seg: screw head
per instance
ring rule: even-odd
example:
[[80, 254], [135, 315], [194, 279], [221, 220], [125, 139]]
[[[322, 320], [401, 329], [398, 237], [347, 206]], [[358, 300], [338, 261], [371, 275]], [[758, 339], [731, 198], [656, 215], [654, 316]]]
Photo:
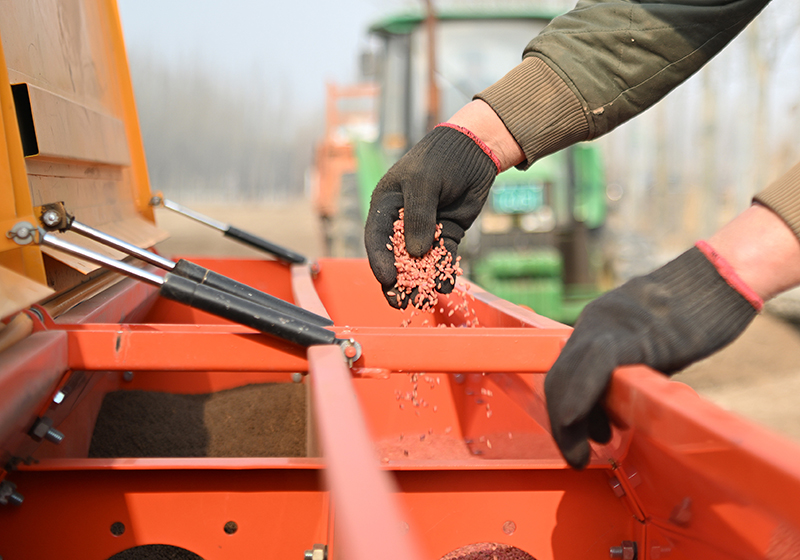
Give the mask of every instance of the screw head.
[[59, 224], [60, 220], [60, 216], [55, 210], [49, 210], [44, 213], [42, 217], [42, 221], [45, 225], [49, 227], [53, 227]]

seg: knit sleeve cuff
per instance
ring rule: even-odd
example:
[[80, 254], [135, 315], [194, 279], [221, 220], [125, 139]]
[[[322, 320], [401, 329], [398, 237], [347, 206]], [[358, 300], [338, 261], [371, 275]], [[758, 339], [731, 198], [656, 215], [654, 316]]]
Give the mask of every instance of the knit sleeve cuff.
[[796, 237], [800, 240], [800, 163], [798, 163], [785, 174], [755, 196], [754, 201], [765, 206], [782, 218], [794, 233]]
[[526, 169], [540, 158], [588, 138], [589, 128], [587, 118], [578, 99], [562, 78], [541, 59], [531, 55], [496, 83], [475, 96], [490, 105], [500, 118], [523, 150], [527, 160], [517, 167]]

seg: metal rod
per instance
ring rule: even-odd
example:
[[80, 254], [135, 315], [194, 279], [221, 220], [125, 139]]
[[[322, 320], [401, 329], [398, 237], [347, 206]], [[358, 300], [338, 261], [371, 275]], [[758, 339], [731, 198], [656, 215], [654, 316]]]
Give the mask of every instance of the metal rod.
[[165, 270], [170, 271], [174, 269], [176, 265], [173, 261], [164, 258], [154, 253], [141, 248], [137, 246], [102, 232], [80, 222], [73, 220], [70, 225], [70, 229], [86, 237], [99, 242]]
[[279, 260], [289, 264], [305, 264], [307, 261], [306, 257], [289, 249], [276, 244], [251, 233], [213, 219], [160, 196], [154, 196], [149, 203], [154, 206], [161, 205], [166, 208], [221, 231], [224, 235], [258, 250], [271, 254]]
[[49, 233], [41, 233], [41, 244], [54, 248], [110, 269], [125, 275], [148, 283], [158, 287], [162, 286], [164, 282], [163, 278], [150, 272], [136, 267], [124, 262], [116, 260], [96, 252], [65, 241]]
[[229, 229], [229, 225], [218, 221], [183, 206], [167, 199], [162, 199], [163, 206], [166, 208], [186, 216], [199, 222], [223, 232], [224, 233]]
[[118, 250], [163, 269], [196, 282], [244, 299], [295, 318], [325, 327], [334, 324], [330, 319], [315, 314], [278, 298], [192, 263], [183, 259], [176, 263], [151, 252], [95, 229], [74, 219], [69, 224], [68, 229], [86, 237]]

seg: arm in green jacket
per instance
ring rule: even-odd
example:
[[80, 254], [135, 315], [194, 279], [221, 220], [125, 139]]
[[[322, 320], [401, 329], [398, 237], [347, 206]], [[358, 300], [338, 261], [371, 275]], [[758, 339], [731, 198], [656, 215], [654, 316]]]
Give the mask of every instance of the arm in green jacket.
[[692, 0], [651, 2], [624, 0], [581, 0], [573, 10], [553, 20], [525, 49], [523, 62], [498, 82], [477, 96], [491, 106], [523, 149], [527, 166], [543, 156], [577, 142], [599, 137], [647, 109], [692, 75], [735, 37], [767, 4], [769, 0]]

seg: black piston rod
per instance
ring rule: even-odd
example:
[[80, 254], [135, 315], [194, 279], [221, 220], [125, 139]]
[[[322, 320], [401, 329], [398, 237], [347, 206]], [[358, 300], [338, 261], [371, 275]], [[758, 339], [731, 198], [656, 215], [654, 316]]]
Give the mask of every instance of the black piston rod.
[[353, 345], [353, 341], [336, 338], [335, 333], [322, 327], [279, 312], [177, 275], [168, 271], [163, 277], [65, 241], [40, 229], [39, 243], [65, 252], [157, 287], [162, 297], [172, 300], [255, 329], [263, 333], [275, 336], [304, 347], [329, 344]]
[[225, 235], [259, 250], [266, 252], [287, 263], [294, 264], [303, 264], [308, 261], [304, 256], [279, 245], [273, 243], [253, 234], [230, 225], [213, 219], [160, 196], [154, 196], [150, 201], [151, 206], [161, 206], [218, 230]]
[[182, 259], [175, 262], [120, 239], [109, 235], [69, 217], [68, 224], [62, 231], [70, 230], [165, 270], [193, 281], [252, 302], [265, 307], [322, 327], [334, 325], [331, 320], [237, 281], [186, 260]]

